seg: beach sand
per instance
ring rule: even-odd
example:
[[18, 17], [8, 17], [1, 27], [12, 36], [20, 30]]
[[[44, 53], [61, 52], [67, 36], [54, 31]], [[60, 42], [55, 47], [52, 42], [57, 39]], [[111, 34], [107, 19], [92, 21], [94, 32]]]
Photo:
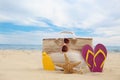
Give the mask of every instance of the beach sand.
[[93, 73], [88, 71], [83, 73], [82, 75], [80, 74], [65, 74], [61, 71], [47, 71], [43, 70], [42, 65], [41, 59], [42, 61], [41, 51], [29, 50], [0, 50], [0, 80], [120, 80], [120, 53], [108, 53], [108, 54], [104, 67], [104, 71], [101, 73]]

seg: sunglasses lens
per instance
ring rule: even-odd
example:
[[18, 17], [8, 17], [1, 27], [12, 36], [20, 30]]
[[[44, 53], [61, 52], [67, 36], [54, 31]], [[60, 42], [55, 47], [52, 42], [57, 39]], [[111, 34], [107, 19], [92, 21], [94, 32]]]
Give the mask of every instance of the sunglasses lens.
[[65, 38], [64, 41], [64, 43], [68, 44], [69, 43], [69, 39]]
[[68, 51], [68, 47], [64, 45], [62, 48], [62, 52], [67, 52]]

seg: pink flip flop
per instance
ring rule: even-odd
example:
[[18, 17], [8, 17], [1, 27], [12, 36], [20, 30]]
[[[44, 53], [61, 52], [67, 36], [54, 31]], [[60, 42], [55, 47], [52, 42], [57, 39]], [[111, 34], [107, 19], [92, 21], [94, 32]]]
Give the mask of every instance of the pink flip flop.
[[89, 45], [85, 45], [82, 49], [82, 55], [84, 59], [90, 70], [92, 72], [93, 67], [94, 65], [93, 61], [94, 55], [93, 48]]
[[102, 72], [103, 70], [104, 63], [107, 56], [107, 51], [104, 45], [100, 44], [97, 44], [94, 50], [94, 54], [95, 52], [93, 60], [94, 63], [93, 72]]

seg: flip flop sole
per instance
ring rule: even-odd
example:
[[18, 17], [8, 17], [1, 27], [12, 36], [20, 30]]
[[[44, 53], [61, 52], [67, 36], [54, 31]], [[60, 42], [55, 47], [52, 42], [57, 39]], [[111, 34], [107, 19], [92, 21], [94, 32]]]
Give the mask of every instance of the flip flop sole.
[[82, 49], [82, 55], [84, 59], [90, 70], [92, 73], [93, 65], [94, 65], [93, 62], [94, 55], [93, 48], [89, 45], [85, 45]]
[[100, 44], [97, 44], [94, 50], [95, 55], [94, 56], [93, 62], [94, 62], [93, 72], [102, 72], [103, 70], [104, 63], [107, 56], [107, 51], [104, 45]]

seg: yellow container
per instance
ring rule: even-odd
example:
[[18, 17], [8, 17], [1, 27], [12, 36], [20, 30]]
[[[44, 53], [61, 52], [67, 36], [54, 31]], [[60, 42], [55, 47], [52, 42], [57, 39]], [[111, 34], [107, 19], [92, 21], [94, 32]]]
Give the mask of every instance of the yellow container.
[[55, 70], [55, 66], [50, 56], [45, 52], [42, 53], [42, 57], [43, 69], [46, 70]]

